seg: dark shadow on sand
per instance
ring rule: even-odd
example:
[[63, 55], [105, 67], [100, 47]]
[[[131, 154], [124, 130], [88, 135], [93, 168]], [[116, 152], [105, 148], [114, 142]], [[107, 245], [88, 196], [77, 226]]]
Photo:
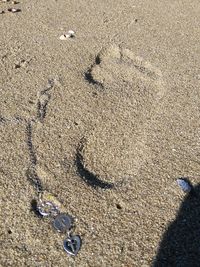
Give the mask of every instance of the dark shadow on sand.
[[77, 171], [79, 175], [83, 180], [84, 181], [90, 186], [94, 188], [109, 189], [111, 189], [115, 186], [111, 183], [105, 182], [101, 180], [100, 179], [100, 178], [85, 168], [83, 164], [83, 160], [82, 155], [78, 152], [77, 151], [76, 158], [76, 163]]
[[92, 75], [92, 70], [95, 66], [100, 64], [101, 62], [101, 60], [98, 54], [95, 59], [95, 63], [92, 65], [91, 66], [85, 73], [84, 78], [85, 76], [85, 80], [86, 80], [91, 84], [96, 85], [100, 87], [102, 89], [104, 88], [102, 83], [99, 82], [94, 79]]
[[82, 138], [77, 148], [76, 154], [75, 163], [77, 169], [77, 173], [82, 179], [86, 184], [96, 189], [98, 188], [105, 189], [112, 189], [114, 186], [114, 184], [101, 180], [100, 177], [99, 177], [87, 169], [85, 165], [84, 164], [83, 155], [82, 157], [82, 152], [84, 148], [84, 145], [86, 141], [84, 138]]
[[169, 226], [167, 230], [164, 234], [162, 239], [155, 259], [151, 267], [200, 267], [200, 184], [199, 186], [194, 187], [190, 193], [186, 195], [181, 205], [176, 218]]

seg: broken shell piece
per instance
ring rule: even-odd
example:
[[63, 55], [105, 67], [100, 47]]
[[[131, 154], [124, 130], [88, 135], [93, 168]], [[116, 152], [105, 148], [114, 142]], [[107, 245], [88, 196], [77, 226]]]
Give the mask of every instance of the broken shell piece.
[[182, 190], [186, 193], [189, 193], [191, 191], [192, 187], [189, 183], [189, 182], [182, 178], [178, 178], [180, 179], [177, 179], [177, 183]]
[[61, 40], [67, 40], [65, 39], [69, 38], [69, 36], [64, 34], [65, 35], [62, 35], [58, 38]]
[[75, 32], [71, 30], [69, 30], [67, 34], [64, 34], [60, 36], [60, 40], [68, 40], [66, 39], [71, 38], [75, 37]]
[[69, 36], [70, 34], [70, 37], [75, 37], [75, 32], [73, 30], [69, 30], [68, 33]]
[[20, 10], [22, 9], [9, 8], [8, 11], [14, 13], [22, 11]]

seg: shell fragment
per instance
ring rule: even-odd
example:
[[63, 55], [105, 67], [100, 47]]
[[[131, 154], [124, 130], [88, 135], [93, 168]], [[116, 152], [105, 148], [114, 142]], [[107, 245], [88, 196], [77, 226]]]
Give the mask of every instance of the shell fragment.
[[59, 37], [60, 40], [68, 40], [66, 39], [71, 38], [75, 37], [75, 32], [71, 30], [69, 30], [67, 34], [64, 34]]
[[188, 181], [182, 178], [178, 178], [177, 181], [178, 186], [186, 193], [188, 193], [192, 190], [192, 186], [190, 185]]
[[9, 8], [8, 11], [13, 13], [20, 12], [21, 12], [21, 9], [11, 8]]

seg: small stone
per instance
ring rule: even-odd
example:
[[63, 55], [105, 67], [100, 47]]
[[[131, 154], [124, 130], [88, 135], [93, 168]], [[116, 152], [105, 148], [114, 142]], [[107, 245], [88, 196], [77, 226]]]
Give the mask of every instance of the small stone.
[[2, 10], [1, 12], [0, 10], [0, 14], [4, 14], [6, 12]]

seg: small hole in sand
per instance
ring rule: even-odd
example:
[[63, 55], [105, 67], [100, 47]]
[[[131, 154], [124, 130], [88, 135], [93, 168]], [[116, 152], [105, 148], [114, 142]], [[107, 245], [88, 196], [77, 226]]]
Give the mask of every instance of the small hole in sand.
[[98, 66], [101, 62], [100, 58], [97, 54], [95, 61], [95, 62]]
[[120, 204], [116, 204], [117, 209], [122, 209], [122, 206]]
[[8, 233], [8, 234], [12, 234], [12, 232], [9, 228]]
[[97, 92], [93, 92], [92, 95], [93, 97], [97, 97], [98, 93], [97, 95]]

